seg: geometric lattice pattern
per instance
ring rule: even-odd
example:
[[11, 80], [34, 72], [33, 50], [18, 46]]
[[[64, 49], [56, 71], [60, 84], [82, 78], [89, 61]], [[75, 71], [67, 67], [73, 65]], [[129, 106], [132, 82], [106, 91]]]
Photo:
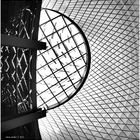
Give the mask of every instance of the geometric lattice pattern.
[[38, 107], [43, 106], [47, 108], [47, 109], [51, 109], [60, 105], [67, 101], [71, 98], [79, 91], [85, 80], [89, 71], [90, 59], [90, 54], [89, 47], [87, 41], [82, 32], [73, 21], [72, 21], [67, 17], [62, 14], [58, 13], [58, 12], [47, 9], [41, 9], [41, 14], [39, 32], [39, 40], [45, 42], [46, 42], [47, 49], [42, 51], [38, 51], [37, 60], [37, 79]]
[[[17, 113], [21, 113], [29, 111], [32, 107], [32, 98], [31, 100], [32, 89], [31, 85], [32, 81], [32, 76], [30, 66], [32, 62], [32, 51], [28, 49], [24, 49], [6, 46], [2, 46], [2, 95], [2, 105], [5, 106], [3, 105], [9, 106], [9, 110], [14, 109]], [[32, 37], [31, 31], [33, 27], [31, 28], [28, 27], [31, 22], [33, 22], [34, 18], [32, 13], [31, 10], [25, 8], [20, 12], [18, 17], [13, 17], [9, 22], [9, 26], [4, 28], [2, 33], [6, 34], [21, 37], [19, 38], [24, 38], [31, 39]], [[18, 109], [16, 111], [15, 108], [16, 108]], [[29, 21], [26, 19], [30, 19]], [[5, 108], [6, 112], [8, 112]]]
[[55, 10], [65, 14], [77, 23], [81, 28], [85, 34], [90, 45], [91, 53], [91, 67], [89, 75], [84, 85], [74, 98], [73, 98], [63, 105], [48, 112], [46, 118], [39, 120], [41, 136], [43, 140], [88, 140], [106, 140], [104, 139], [113, 140], [139, 140], [139, 109], [138, 74], [138, 32], [139, 28], [138, 17], [138, 0], [105, 0], [101, 1], [95, 0], [92, 1], [88, 0], [84, 1], [78, 0], [65, 1], [61, 0], [44, 0], [42, 7]]
[[[15, 46], [7, 45], [1, 47], [1, 70], [2, 68], [1, 75], [1, 110], [2, 122], [4, 122], [4, 125], [2, 125], [2, 139], [8, 138], [13, 139], [30, 139], [30, 138], [34, 139], [39, 137], [37, 121], [31, 122], [20, 126], [19, 125], [24, 121], [14, 124], [19, 126], [11, 130], [11, 129], [3, 132], [3, 129], [7, 128], [10, 119], [21, 116], [24, 118], [23, 114], [29, 113], [32, 110], [37, 108], [36, 99], [36, 49], [27, 49], [31, 46], [25, 46], [28, 48], [19, 48], [23, 45], [19, 46]], [[8, 1], [2, 0], [2, 33], [10, 36], [15, 36], [19, 38], [24, 38], [25, 44], [28, 43], [28, 39], [33, 40], [37, 40], [38, 32], [39, 17], [41, 5], [41, 0], [29, 1], [15, 1], [17, 0]], [[15, 41], [12, 43], [20, 43], [20, 40]], [[11, 42], [7, 42], [8, 44]], [[30, 130], [34, 129], [34, 131]], [[6, 121], [6, 126], [5, 124]]]

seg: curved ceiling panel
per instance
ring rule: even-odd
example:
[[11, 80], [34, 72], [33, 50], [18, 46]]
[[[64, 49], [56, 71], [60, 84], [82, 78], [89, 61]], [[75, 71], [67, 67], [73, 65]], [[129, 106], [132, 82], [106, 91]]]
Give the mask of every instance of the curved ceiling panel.
[[48, 112], [46, 118], [39, 120], [40, 130], [43, 140], [77, 140], [97, 140], [109, 139], [112, 140], [128, 140], [138, 139], [139, 130], [138, 111], [138, 101], [139, 97], [138, 88], [138, 21], [138, 0], [95, 0], [89, 1], [77, 0], [44, 0], [42, 7], [52, 9], [60, 12], [71, 18], [73, 20], [80, 26], [88, 39], [91, 51], [91, 67], [90, 72], [85, 84], [76, 96], [63, 105]]

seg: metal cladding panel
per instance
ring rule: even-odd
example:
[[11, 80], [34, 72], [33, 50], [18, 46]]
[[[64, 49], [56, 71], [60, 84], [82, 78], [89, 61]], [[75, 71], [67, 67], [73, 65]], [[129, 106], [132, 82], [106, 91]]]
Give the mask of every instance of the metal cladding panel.
[[[36, 77], [36, 50], [17, 48], [13, 46], [3, 46], [2, 44], [1, 51], [2, 49], [1, 58], [1, 70], [2, 68], [1, 77], [1, 95], [2, 119], [6, 116], [11, 116], [11, 117], [15, 115], [24, 113], [29, 111], [33, 109], [33, 108], [37, 108], [36, 103], [36, 83], [35, 85]], [[2, 30], [2, 34], [6, 34], [11, 36], [15, 36], [20, 38], [37, 40], [38, 34], [39, 14], [40, 16], [41, 1], [25, 1], [27, 0], [19, 1], [6, 1], [4, 0], [1, 2], [2, 6], [2, 27], [1, 25]], [[18, 137], [18, 136], [23, 135], [24, 139], [25, 138], [33, 134], [25, 131], [23, 127], [17, 129], [10, 132], [9, 131], [9, 135], [14, 135]], [[27, 130], [31, 128], [31, 125], [27, 125], [29, 126], [26, 126]], [[7, 134], [4, 136], [8, 136], [8, 132]]]

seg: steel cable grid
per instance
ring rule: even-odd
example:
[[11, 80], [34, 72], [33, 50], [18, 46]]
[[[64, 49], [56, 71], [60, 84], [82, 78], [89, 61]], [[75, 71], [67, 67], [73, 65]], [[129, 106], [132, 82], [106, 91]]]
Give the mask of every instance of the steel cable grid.
[[71, 1], [63, 0], [44, 0], [42, 7], [49, 8], [65, 14], [77, 23], [84, 32], [89, 42], [91, 53], [91, 66], [89, 75], [84, 85], [75, 97], [63, 105], [59, 107], [49, 111], [46, 118], [39, 121], [42, 139], [63, 140], [71, 139], [84, 140], [102, 140], [106, 139], [113, 140], [139, 140], [139, 109], [138, 68], [138, 37], [139, 27], [138, 19], [139, 21], [138, 9], [139, 5], [137, 0], [91, 0], [82, 1], [80, 0], [69, 0]]
[[44, 106], [48, 108], [46, 109], [51, 109], [57, 107], [61, 105], [73, 97], [80, 89], [84, 83], [87, 77], [89, 71], [90, 63], [90, 51], [87, 39], [81, 29], [70, 19], [64, 15], [58, 12], [48, 9], [42, 9], [41, 14], [40, 25], [39, 36], [39, 40], [47, 43], [47, 50], [43, 51], [38, 51], [37, 64], [37, 84], [38, 102], [38, 106]]

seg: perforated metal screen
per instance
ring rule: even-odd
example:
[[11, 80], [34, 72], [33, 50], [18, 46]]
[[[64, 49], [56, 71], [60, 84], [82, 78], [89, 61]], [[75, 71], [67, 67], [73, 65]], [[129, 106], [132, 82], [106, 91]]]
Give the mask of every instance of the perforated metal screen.
[[138, 90], [138, 0], [94, 0], [90, 1], [76, 0], [44, 0], [42, 7], [55, 10], [65, 14], [77, 23], [83, 31], [88, 39], [91, 51], [91, 57], [92, 61], [89, 76], [83, 87], [73, 99], [63, 105], [48, 112], [46, 118], [40, 120], [40, 130], [43, 140], [77, 140], [101, 140], [105, 139], [116, 140], [138, 140], [139, 127], [138, 114], [139, 116], [138, 107], [139, 103], [138, 102], [139, 95]]
[[[32, 95], [33, 91], [32, 89], [33, 77], [31, 68], [33, 59], [33, 53], [34, 52], [29, 49], [25, 49], [17, 48], [13, 46], [3, 46], [1, 47], [2, 51], [1, 60], [2, 72], [1, 76], [2, 90], [1, 88], [2, 94], [2, 113], [3, 111], [7, 113], [12, 111], [14, 115], [13, 110], [17, 113], [21, 113], [26, 112], [32, 109], [33, 107]], [[32, 38], [34, 31], [32, 31], [32, 28], [34, 28], [33, 24], [36, 17], [32, 15], [35, 14], [28, 8], [24, 8], [20, 10], [17, 16], [16, 17], [16, 13], [13, 17], [10, 15], [11, 16], [7, 26], [3, 24], [2, 33], [5, 34], [15, 36], [22, 38], [32, 39]], [[35, 62], [35, 57], [34, 60]]]
[[[37, 121], [32, 122], [13, 129], [9, 131], [8, 123], [10, 125], [9, 120], [20, 115], [27, 113], [37, 108], [36, 99], [36, 82], [35, 84], [36, 76], [35, 78], [36, 70], [36, 50], [26, 48], [20, 48], [20, 46], [10, 46], [13, 44], [9, 45], [1, 45], [1, 63], [0, 61], [1, 67], [1, 114], [2, 120], [1, 118], [2, 124], [1, 128], [2, 130], [2, 139], [16, 139], [20, 138], [25, 139], [31, 139], [29, 138], [35, 139], [38, 133]], [[41, 1], [13, 1], [15, 0], [8, 1], [2, 0], [1, 2], [2, 12], [1, 17], [2, 15], [1, 26], [1, 33], [5, 35], [13, 36], [21, 38], [24, 38], [26, 43], [26, 39], [30, 39], [37, 40], [38, 34], [39, 14], [40, 16]], [[23, 123], [21, 119], [21, 123], [17, 122], [16, 125], [18, 126]], [[7, 41], [7, 44], [10, 44], [10, 42]], [[4, 41], [0, 43], [5, 44]], [[34, 129], [34, 131], [30, 130]], [[14, 38], [13, 41], [14, 43]]]

